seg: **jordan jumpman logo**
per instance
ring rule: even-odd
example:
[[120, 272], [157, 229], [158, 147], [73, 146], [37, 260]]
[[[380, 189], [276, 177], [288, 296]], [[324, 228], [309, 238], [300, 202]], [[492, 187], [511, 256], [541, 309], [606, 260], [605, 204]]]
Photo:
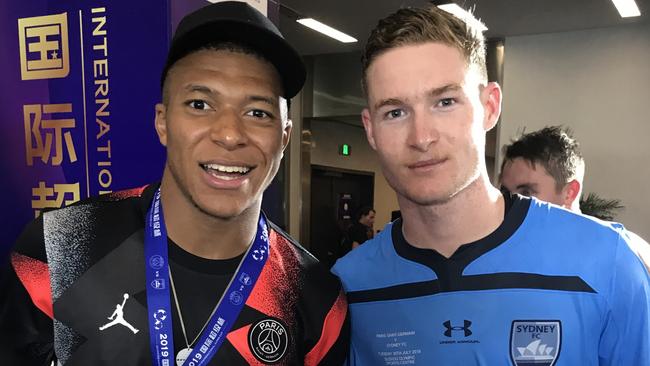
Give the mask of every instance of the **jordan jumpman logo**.
[[123, 300], [122, 304], [117, 304], [114, 312], [107, 319], [111, 320], [110, 322], [98, 328], [102, 331], [117, 324], [120, 324], [128, 328], [135, 334], [137, 334], [139, 330], [135, 328], [124, 319], [124, 313], [123, 309], [126, 301], [129, 297], [128, 293], [123, 294]]

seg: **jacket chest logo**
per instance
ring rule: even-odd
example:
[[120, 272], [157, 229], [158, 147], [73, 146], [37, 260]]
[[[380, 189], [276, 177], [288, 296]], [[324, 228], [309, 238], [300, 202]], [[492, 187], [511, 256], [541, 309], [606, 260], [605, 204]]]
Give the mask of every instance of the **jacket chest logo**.
[[135, 334], [137, 334], [139, 330], [133, 327], [124, 317], [124, 309], [126, 301], [129, 299], [129, 294], [125, 293], [123, 296], [123, 300], [121, 304], [117, 304], [113, 313], [106, 318], [111, 321], [99, 327], [99, 331], [103, 331], [116, 325], [121, 325], [131, 330]]
[[259, 321], [252, 325], [248, 334], [248, 345], [256, 359], [264, 363], [274, 363], [280, 361], [285, 355], [290, 341], [286, 326], [278, 319], [272, 318], [268, 318]]

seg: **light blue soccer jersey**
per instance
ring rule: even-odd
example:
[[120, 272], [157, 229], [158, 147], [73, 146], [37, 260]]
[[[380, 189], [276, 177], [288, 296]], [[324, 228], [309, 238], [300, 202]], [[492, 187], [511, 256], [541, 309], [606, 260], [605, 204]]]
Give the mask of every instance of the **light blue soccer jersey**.
[[388, 225], [377, 237], [354, 250], [336, 263], [332, 271], [341, 278], [348, 297], [351, 317], [352, 343], [349, 365], [459, 365], [571, 366], [596, 365], [650, 365], [650, 278], [639, 258], [630, 250], [626, 233], [622, 227], [568, 211], [536, 200], [514, 196], [506, 200], [508, 208], [503, 224], [490, 235], [476, 242], [464, 245], [448, 259], [431, 250], [419, 249], [408, 244], [403, 237], [400, 220]]

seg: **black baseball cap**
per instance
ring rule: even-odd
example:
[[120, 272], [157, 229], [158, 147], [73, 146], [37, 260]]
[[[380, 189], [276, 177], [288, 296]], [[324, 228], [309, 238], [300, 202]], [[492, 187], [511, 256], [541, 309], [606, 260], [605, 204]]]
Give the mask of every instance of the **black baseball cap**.
[[248, 47], [257, 52], [276, 67], [283, 84], [284, 97], [288, 99], [296, 95], [301, 89], [305, 81], [306, 73], [302, 59], [298, 53], [284, 38], [278, 29], [268, 18], [248, 4], [240, 1], [227, 1], [211, 4], [201, 8], [185, 16], [178, 25], [171, 43], [161, 81], [163, 85], [169, 70], [175, 62], [210, 43], [221, 42], [231, 42]]

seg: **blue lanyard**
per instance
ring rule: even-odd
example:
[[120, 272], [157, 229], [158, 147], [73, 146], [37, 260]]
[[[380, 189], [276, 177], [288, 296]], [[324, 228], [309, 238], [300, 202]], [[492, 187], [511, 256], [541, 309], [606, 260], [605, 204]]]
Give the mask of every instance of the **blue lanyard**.
[[[145, 233], [146, 287], [150, 342], [153, 364], [157, 366], [171, 366], [175, 365], [172, 320], [169, 282], [167, 236], [160, 199], [160, 188], [155, 194], [146, 218]], [[267, 260], [269, 251], [267, 223], [264, 216], [260, 215], [256, 234], [253, 242], [201, 334], [197, 343], [185, 361], [184, 366], [200, 366], [207, 365], [222, 344], [244, 306]]]

